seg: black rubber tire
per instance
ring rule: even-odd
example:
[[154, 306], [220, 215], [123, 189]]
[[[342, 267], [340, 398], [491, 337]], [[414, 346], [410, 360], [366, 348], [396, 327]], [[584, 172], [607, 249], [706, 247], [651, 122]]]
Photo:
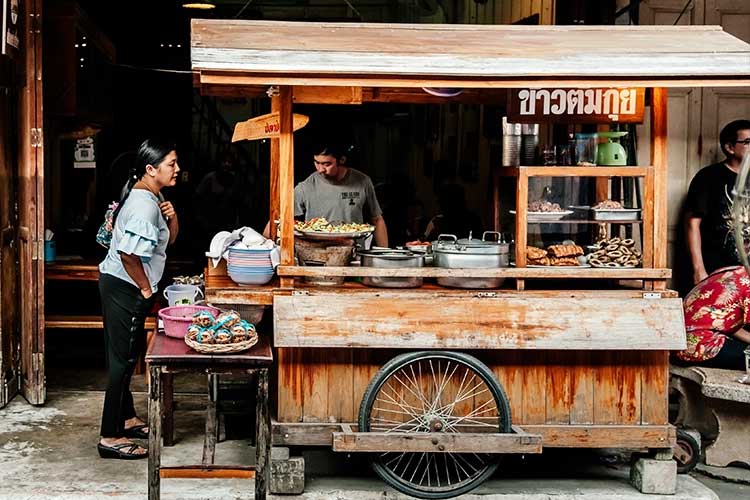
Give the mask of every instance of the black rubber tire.
[[[415, 361], [426, 359], [447, 359], [462, 363], [472, 369], [490, 389], [500, 414], [498, 433], [507, 433], [511, 432], [511, 412], [508, 398], [502, 386], [493, 373], [486, 365], [474, 357], [463, 353], [448, 351], [420, 351], [401, 354], [392, 359], [381, 368], [371, 381], [366, 390], [361, 403], [359, 412], [358, 427], [359, 432], [369, 432], [370, 413], [374, 403], [374, 399], [381, 387], [388, 379], [392, 375], [404, 366]], [[423, 491], [402, 480], [379, 462], [376, 454], [373, 454], [370, 461], [373, 469], [383, 481], [401, 493], [424, 499], [440, 499], [451, 498], [467, 493], [480, 485], [494, 473], [498, 465], [497, 460], [486, 465], [485, 470], [469, 482], [449, 491], [441, 492]]]
[[692, 435], [681, 429], [677, 429], [676, 436], [676, 448], [682, 448], [689, 452], [690, 456], [688, 461], [684, 463], [675, 456], [675, 460], [677, 463], [677, 470], [679, 474], [687, 474], [697, 465], [700, 459], [700, 445]]

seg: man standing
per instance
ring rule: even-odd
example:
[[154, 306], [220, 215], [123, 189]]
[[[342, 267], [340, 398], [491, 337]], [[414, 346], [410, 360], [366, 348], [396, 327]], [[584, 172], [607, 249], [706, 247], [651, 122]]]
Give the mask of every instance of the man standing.
[[719, 141], [725, 157], [723, 161], [703, 168], [695, 175], [690, 185], [686, 205], [686, 227], [687, 243], [693, 271], [693, 284], [700, 282], [716, 269], [741, 264], [733, 232], [732, 218], [733, 190], [742, 161], [750, 152], [750, 120], [736, 120], [726, 125], [720, 132]]
[[[306, 220], [323, 217], [332, 222], [349, 222], [362, 223], [366, 221], [374, 226], [374, 245], [388, 248], [388, 238], [387, 229], [372, 181], [367, 175], [355, 169], [345, 166], [346, 157], [340, 149], [330, 144], [322, 144], [316, 147], [313, 159], [316, 171], [294, 188], [295, 218]], [[263, 234], [268, 237], [268, 225]]]

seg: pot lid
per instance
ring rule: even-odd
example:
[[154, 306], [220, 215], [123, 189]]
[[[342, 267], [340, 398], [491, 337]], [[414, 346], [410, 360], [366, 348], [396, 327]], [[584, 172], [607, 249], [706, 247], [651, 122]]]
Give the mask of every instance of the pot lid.
[[413, 252], [409, 250], [395, 249], [371, 249], [369, 250], [362, 250], [357, 252], [359, 255], [382, 258], [393, 260], [404, 260], [424, 257], [424, 254], [420, 252]]
[[499, 233], [489, 231], [484, 233], [482, 240], [474, 239], [470, 237], [465, 239], [456, 239], [456, 235], [444, 234], [439, 235], [438, 240], [433, 242], [433, 252], [442, 252], [468, 254], [501, 254], [508, 253], [509, 249], [509, 244], [496, 241], [486, 240], [487, 234], [497, 234], [499, 238]]
[[[468, 238], [462, 238], [456, 240], [456, 244], [460, 245], [473, 246], [479, 246], [481, 247], [491, 245], [489, 246], [506, 245], [506, 243], [500, 241], [501, 237], [500, 233], [495, 231], [485, 231], [480, 239], [473, 238], [471, 230]], [[489, 239], [492, 237], [489, 235], [494, 235], [496, 239]]]

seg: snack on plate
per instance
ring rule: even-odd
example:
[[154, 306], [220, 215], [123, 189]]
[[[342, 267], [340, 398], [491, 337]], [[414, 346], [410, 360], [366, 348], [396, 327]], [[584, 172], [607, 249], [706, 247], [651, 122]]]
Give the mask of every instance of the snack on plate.
[[623, 205], [620, 202], [608, 199], [600, 202], [593, 206], [592, 209], [605, 210], [619, 210], [623, 209]]
[[528, 212], [562, 212], [563, 210], [559, 204], [546, 201], [540, 200], [538, 201], [530, 202], [528, 205]]
[[215, 344], [214, 335], [214, 330], [206, 329], [201, 331], [198, 335], [196, 339], [199, 343], [206, 344]]
[[215, 321], [214, 315], [207, 311], [203, 310], [198, 312], [193, 315], [193, 323], [202, 327], [206, 328], [212, 325]]
[[234, 310], [228, 310], [230, 311], [225, 311], [219, 314], [216, 319], [214, 325], [219, 328], [225, 328], [229, 329], [234, 325], [240, 323], [241, 319], [240, 315]]
[[551, 265], [551, 261], [550, 257], [546, 255], [538, 259], [531, 259], [527, 260], [527, 264], [530, 265], [534, 265], [549, 266]]
[[228, 344], [232, 342], [233, 336], [231, 332], [224, 328], [222, 328], [217, 330], [214, 337], [215, 343], [220, 344]]
[[569, 257], [550, 257], [550, 266], [580, 266], [577, 258], [573, 256]]
[[295, 229], [302, 232], [338, 233], [370, 232], [374, 231], [374, 226], [369, 224], [359, 223], [351, 223], [331, 224], [326, 218], [320, 217], [322, 218], [314, 218], [308, 221], [295, 221]]
[[618, 237], [601, 240], [594, 245], [595, 249], [589, 256], [588, 262], [593, 267], [619, 268], [624, 267], [629, 268], [636, 267], [641, 264], [641, 252], [635, 249], [635, 243], [633, 239], [622, 239]]
[[548, 247], [548, 253], [552, 256], [556, 258], [567, 257], [574, 257], [585, 254], [583, 248], [577, 245], [573, 244], [562, 244], [558, 245], [552, 245]]
[[526, 252], [527, 260], [538, 260], [543, 258], [547, 256], [547, 251], [543, 249], [537, 247], [531, 246], [526, 246]]
[[186, 336], [187, 336], [193, 340], [197, 340], [198, 335], [200, 334], [203, 329], [202, 327], [196, 324], [193, 324], [189, 325], [186, 332]]

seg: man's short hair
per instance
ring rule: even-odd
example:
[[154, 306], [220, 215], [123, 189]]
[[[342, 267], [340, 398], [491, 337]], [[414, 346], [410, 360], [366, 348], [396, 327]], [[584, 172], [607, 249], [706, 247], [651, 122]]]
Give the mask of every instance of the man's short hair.
[[750, 120], [735, 120], [724, 126], [720, 133], [719, 138], [720, 146], [725, 156], [729, 156], [728, 152], [725, 147], [728, 144], [732, 144], [737, 140], [739, 130], [750, 130]]
[[340, 161], [342, 157], [346, 156], [345, 152], [345, 148], [339, 144], [330, 142], [319, 142], [314, 144], [313, 151], [313, 156], [333, 156], [338, 161]]

